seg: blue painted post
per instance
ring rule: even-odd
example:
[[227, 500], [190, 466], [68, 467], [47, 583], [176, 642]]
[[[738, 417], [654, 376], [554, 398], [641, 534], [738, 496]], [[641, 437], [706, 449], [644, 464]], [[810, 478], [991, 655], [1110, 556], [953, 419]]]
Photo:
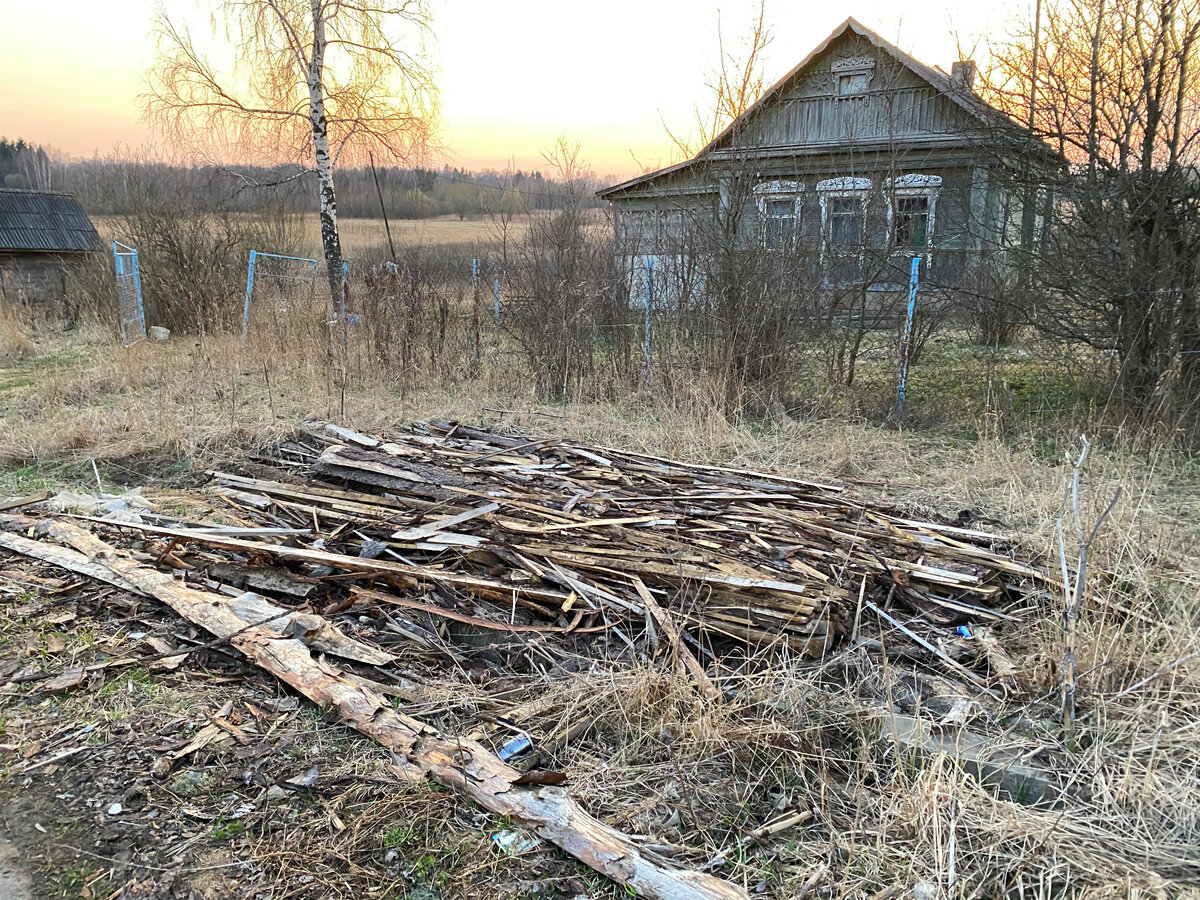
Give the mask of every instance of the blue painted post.
[[897, 400], [897, 411], [902, 412], [905, 405], [908, 372], [911, 350], [911, 340], [916, 298], [919, 286], [919, 279], [920, 257], [916, 255], [911, 262], [911, 267], [908, 304], [905, 323], [902, 338]]
[[499, 328], [500, 324], [500, 281], [497, 267], [494, 272], [493, 294], [494, 298], [494, 318], [496, 327]]
[[646, 256], [646, 280], [643, 348], [644, 361], [643, 370], [643, 382], [647, 384], [650, 382], [651, 363], [651, 319], [650, 312], [652, 300], [653, 257]]
[[247, 334], [250, 314], [251, 300], [255, 269], [256, 263], [257, 251], [251, 250], [249, 260], [243, 319], [243, 326], [241, 340], [244, 344]]

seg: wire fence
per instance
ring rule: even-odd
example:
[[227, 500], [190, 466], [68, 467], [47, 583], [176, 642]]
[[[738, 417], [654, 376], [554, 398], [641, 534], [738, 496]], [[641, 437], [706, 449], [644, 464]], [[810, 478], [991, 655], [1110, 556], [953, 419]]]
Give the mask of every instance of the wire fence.
[[117, 290], [118, 326], [122, 341], [126, 346], [146, 337], [146, 326], [142, 294], [138, 250], [113, 240], [112, 246]]
[[[725, 322], [720, 310], [700, 302], [684, 306], [662, 302], [621, 284], [578, 296], [575, 302], [543, 302], [535, 279], [519, 271], [505, 271], [487, 259], [465, 259], [456, 278], [415, 264], [380, 267], [350, 279], [348, 292], [354, 325], [348, 332], [348, 354], [360, 370], [382, 366], [398, 384], [419, 385], [423, 380], [506, 379], [541, 396], [562, 400], [614, 400], [644, 391], [683, 402], [810, 416], [834, 415], [880, 420], [902, 411], [912, 419], [1067, 423], [1102, 412], [1110, 403], [1117, 362], [1112, 353], [1045, 340], [1027, 329], [1003, 346], [981, 344], [967, 316], [946, 310], [937, 297], [923, 298], [919, 282], [869, 314], [794, 315], [765, 347], [739, 341], [740, 322]], [[652, 264], [635, 287], [656, 283]]]
[[316, 282], [319, 263], [316, 259], [304, 258], [250, 250], [242, 322], [242, 338], [244, 342], [250, 330], [253, 316], [256, 327], [268, 327], [275, 332], [290, 319], [300, 319], [313, 314]]
[[864, 296], [858, 307], [810, 290], [793, 296], [761, 288], [741, 304], [725, 304], [698, 279], [688, 294], [677, 289], [664, 259], [643, 259], [633, 270], [620, 266], [609, 242], [583, 251], [453, 253], [444, 248], [406, 249], [397, 262], [347, 268], [341, 296], [332, 301], [321, 260], [256, 250], [249, 255], [244, 295], [238, 299], [241, 339], [248, 356], [279, 367], [286, 358], [310, 371], [322, 366], [343, 379], [381, 377], [401, 391], [479, 379], [538, 401], [612, 401], [647, 394], [662, 402], [715, 408], [726, 414], [830, 416], [880, 421], [902, 414], [910, 420], [1043, 428], [1072, 428], [1102, 419], [1112, 407], [1119, 361], [1113, 353], [1048, 339], [1029, 328], [1016, 329], [1005, 341], [983, 342], [969, 304], [958, 304], [921, 283], [921, 268], [906, 289]]

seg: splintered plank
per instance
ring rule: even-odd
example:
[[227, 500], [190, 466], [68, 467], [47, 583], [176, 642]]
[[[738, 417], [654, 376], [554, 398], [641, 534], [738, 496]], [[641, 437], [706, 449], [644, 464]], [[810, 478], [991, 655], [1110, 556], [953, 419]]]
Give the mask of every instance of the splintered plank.
[[315, 657], [308, 645], [269, 624], [256, 621], [226, 598], [183, 586], [170, 576], [143, 565], [70, 523], [56, 522], [46, 529], [57, 538], [86, 549], [57, 559], [56, 564], [74, 571], [79, 560], [109, 569], [112, 574], [167, 605], [185, 619], [222, 638], [256, 664], [326, 710], [334, 710], [344, 722], [400, 757], [399, 771], [414, 779], [431, 779], [462, 794], [496, 815], [510, 817], [607, 877], [639, 895], [660, 900], [745, 900], [749, 896], [740, 887], [700, 872], [673, 869], [641, 852], [633, 839], [590, 815], [562, 787], [519, 784], [521, 774], [471, 738], [445, 735], [431, 725], [394, 709], [384, 696]]

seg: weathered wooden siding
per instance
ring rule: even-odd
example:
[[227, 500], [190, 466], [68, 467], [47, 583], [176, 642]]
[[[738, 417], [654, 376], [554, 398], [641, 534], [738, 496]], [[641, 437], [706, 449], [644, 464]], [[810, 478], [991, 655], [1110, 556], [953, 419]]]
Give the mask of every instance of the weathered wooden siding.
[[14, 254], [0, 254], [0, 302], [25, 302], [39, 304], [61, 301], [65, 298], [67, 261], [62, 257], [50, 254], [18, 253]]
[[745, 131], [738, 141], [741, 148], [848, 146], [896, 141], [905, 144], [959, 134], [963, 128], [961, 112], [932, 86], [879, 91], [845, 97], [831, 96], [784, 100]]
[[[778, 100], [763, 106], [734, 140], [737, 148], [849, 146], [894, 141], [904, 144], [961, 135], [971, 128], [967, 116], [952, 100], [858, 36], [850, 35], [825, 50]], [[845, 94], [839, 89], [839, 77], [858, 66], [866, 86], [861, 92]]]

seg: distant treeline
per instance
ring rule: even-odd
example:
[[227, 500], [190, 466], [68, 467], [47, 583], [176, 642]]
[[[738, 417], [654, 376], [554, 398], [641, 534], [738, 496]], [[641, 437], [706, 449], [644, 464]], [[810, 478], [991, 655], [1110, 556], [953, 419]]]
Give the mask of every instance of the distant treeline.
[[[35, 145], [0, 138], [0, 179], [9, 187], [66, 191], [76, 194], [90, 214], [125, 215], [136, 213], [146, 195], [185, 191], [196, 207], [250, 212], [269, 208], [297, 212], [315, 212], [318, 208], [315, 174], [298, 166], [258, 167], [185, 166], [117, 159], [97, 159], [61, 162]], [[338, 212], [345, 217], [379, 217], [381, 193], [388, 216], [398, 219], [418, 219], [450, 214], [465, 218], [491, 213], [558, 209], [570, 196], [592, 198], [603, 182], [593, 176], [566, 181], [534, 172], [471, 172], [456, 168], [421, 168], [340, 168], [336, 174]]]

